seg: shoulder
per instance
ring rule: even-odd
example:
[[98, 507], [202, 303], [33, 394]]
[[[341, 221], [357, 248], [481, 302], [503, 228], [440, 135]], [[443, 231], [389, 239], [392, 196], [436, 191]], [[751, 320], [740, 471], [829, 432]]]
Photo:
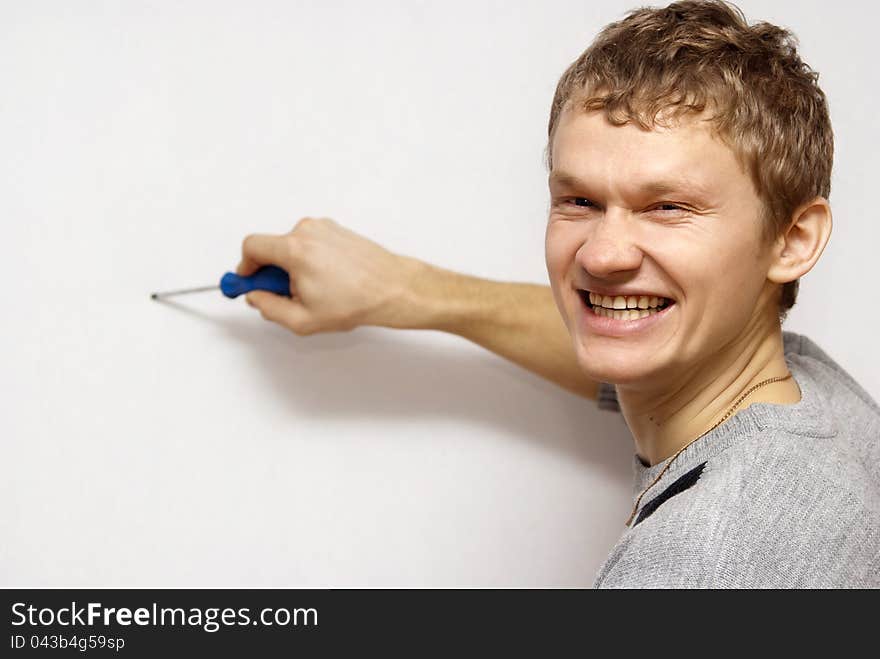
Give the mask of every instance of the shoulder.
[[809, 374], [819, 385], [831, 390], [831, 395], [844, 396], [857, 399], [865, 408], [866, 412], [875, 416], [880, 416], [880, 407], [867, 391], [835, 360], [812, 340], [806, 336], [785, 330], [783, 334], [784, 350], [786, 361], [797, 366], [801, 370]]
[[[880, 587], [880, 514], [878, 494], [867, 473], [841, 455], [797, 446], [803, 437], [766, 435], [733, 447], [708, 460], [697, 484], [665, 501], [646, 519], [626, 531], [597, 576], [596, 588], [758, 588]], [[758, 448], [761, 443], [777, 448], [769, 453]]]

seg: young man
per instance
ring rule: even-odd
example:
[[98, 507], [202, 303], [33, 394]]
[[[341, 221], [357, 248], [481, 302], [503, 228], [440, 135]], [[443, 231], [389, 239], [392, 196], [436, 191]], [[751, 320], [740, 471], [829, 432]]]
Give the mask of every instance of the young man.
[[781, 330], [781, 322], [796, 299], [798, 279], [814, 266], [831, 235], [830, 185], [833, 139], [825, 98], [812, 71], [799, 59], [790, 33], [766, 23], [749, 26], [737, 9], [719, 1], [688, 1], [660, 9], [639, 9], [605, 29], [561, 77], [551, 109], [548, 150], [551, 202], [546, 235], [546, 259], [551, 287], [482, 281], [396, 255], [326, 219], [305, 219], [286, 236], [251, 235], [244, 241], [240, 274], [269, 262], [290, 271], [292, 300], [257, 291], [247, 298], [266, 317], [304, 335], [365, 325], [439, 329], [459, 334], [567, 388], [622, 412], [636, 442], [634, 508], [622, 537], [596, 576], [596, 587], [880, 587], [880, 408], [856, 382], [808, 338]]

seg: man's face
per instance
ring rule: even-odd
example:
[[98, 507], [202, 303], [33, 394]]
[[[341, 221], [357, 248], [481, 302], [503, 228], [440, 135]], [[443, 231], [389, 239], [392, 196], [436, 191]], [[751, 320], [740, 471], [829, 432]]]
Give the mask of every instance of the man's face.
[[[551, 202], [546, 233], [546, 263], [555, 300], [570, 333], [582, 368], [590, 378], [621, 384], [670, 380], [688, 375], [735, 342], [759, 338], [775, 313], [774, 285], [766, 280], [772, 252], [761, 236], [762, 204], [750, 179], [728, 147], [710, 132], [708, 122], [689, 119], [671, 128], [644, 131], [632, 124], [618, 127], [608, 123], [601, 112], [564, 111], [560, 117], [552, 145], [553, 168], [549, 181]], [[670, 301], [665, 308], [627, 311], [590, 308], [590, 291], [597, 306], [663, 306], [662, 297]]]

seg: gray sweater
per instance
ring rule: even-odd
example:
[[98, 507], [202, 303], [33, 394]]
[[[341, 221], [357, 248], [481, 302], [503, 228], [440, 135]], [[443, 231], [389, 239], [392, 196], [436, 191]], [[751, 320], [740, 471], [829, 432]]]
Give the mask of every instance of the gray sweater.
[[[683, 450], [659, 482], [643, 496], [637, 514], [597, 573], [593, 588], [880, 588], [880, 408], [861, 386], [809, 338], [788, 331], [783, 334], [786, 361], [803, 394], [799, 402], [790, 406], [756, 402]], [[650, 467], [634, 456], [634, 500], [665, 466], [666, 461]], [[618, 410], [613, 386], [603, 383], [600, 388], [599, 407]]]

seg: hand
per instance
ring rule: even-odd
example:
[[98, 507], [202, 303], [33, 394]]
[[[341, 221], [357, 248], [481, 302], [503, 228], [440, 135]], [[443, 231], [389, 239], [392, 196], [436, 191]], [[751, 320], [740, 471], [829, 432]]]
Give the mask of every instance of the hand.
[[392, 253], [379, 245], [327, 218], [305, 217], [289, 233], [280, 235], [254, 234], [245, 237], [242, 246], [242, 259], [236, 269], [237, 274], [247, 276], [263, 265], [274, 264], [286, 270], [290, 277], [291, 299], [266, 291], [252, 291], [245, 296], [248, 304], [258, 309], [264, 318], [277, 323], [302, 336], [321, 332], [348, 331], [360, 325], [374, 325], [399, 327], [407, 302], [407, 288], [421, 261]]

